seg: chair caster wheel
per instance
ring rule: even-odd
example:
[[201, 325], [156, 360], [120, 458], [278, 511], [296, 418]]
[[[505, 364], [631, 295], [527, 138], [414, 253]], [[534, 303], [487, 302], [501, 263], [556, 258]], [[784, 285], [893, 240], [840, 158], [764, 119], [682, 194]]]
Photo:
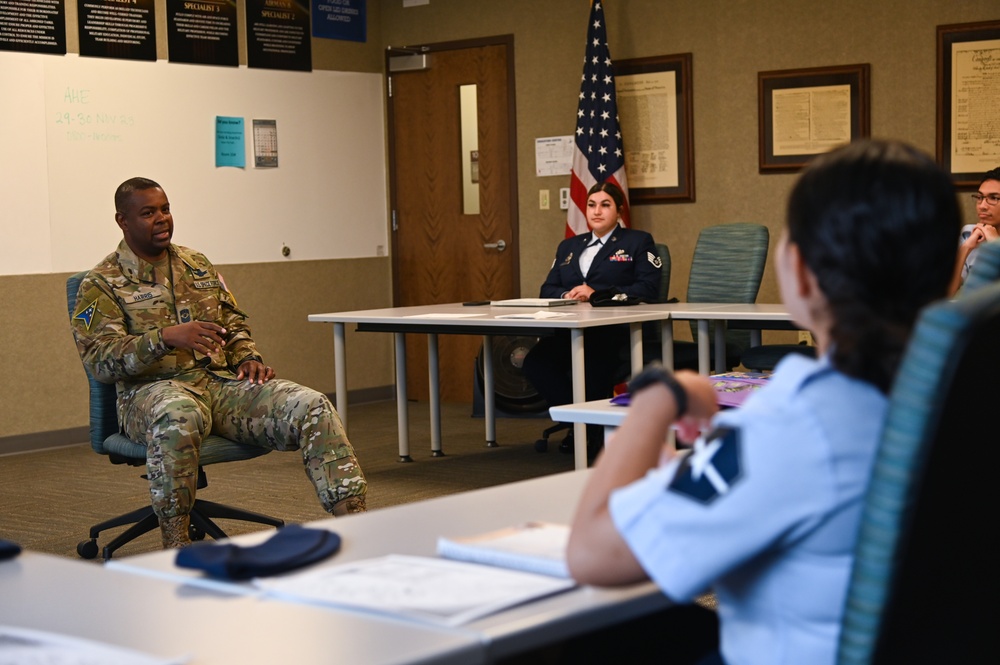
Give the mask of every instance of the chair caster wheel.
[[535, 442], [534, 447], [537, 452], [542, 453], [547, 452], [548, 448], [548, 443], [547, 439], [540, 439]]
[[206, 536], [206, 532], [202, 529], [196, 526], [192, 525], [189, 528], [189, 537], [192, 542], [195, 542], [204, 540]]
[[99, 552], [98, 545], [96, 539], [94, 539], [81, 541], [77, 546], [77, 552], [80, 557], [84, 559], [91, 560], [96, 558]]

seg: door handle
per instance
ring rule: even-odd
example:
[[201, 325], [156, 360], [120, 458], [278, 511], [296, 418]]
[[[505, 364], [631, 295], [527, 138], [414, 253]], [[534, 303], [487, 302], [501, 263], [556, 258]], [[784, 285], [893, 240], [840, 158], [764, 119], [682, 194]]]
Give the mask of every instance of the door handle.
[[495, 249], [499, 252], [503, 252], [506, 247], [506, 242], [502, 239], [501, 239], [493, 243], [486, 243], [482, 246], [487, 249]]

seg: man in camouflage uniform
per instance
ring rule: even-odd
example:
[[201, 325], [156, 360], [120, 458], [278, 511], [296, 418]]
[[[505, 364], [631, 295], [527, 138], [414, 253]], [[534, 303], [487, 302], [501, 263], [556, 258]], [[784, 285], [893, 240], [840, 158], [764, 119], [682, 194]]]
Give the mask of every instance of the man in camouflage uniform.
[[263, 364], [241, 310], [213, 266], [203, 254], [172, 244], [173, 221], [167, 196], [158, 184], [145, 178], [133, 178], [121, 184], [115, 194], [116, 221], [125, 236], [116, 250], [90, 271], [81, 284], [72, 325], [78, 350], [88, 371], [99, 381], [117, 384], [119, 422], [127, 437], [148, 447], [147, 466], [153, 508], [160, 521], [164, 548], [188, 544], [189, 515], [195, 499], [200, 441], [211, 432], [241, 443], [281, 450], [301, 450], [306, 472], [327, 512], [337, 515], [364, 511], [367, 484], [341, 421], [325, 395], [286, 380], [276, 379], [272, 368]]

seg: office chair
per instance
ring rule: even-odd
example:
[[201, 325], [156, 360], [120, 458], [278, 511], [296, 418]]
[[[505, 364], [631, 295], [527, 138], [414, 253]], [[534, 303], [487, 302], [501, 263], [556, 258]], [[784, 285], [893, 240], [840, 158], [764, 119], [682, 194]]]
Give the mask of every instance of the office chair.
[[891, 393], [889, 409], [865, 502], [838, 650], [838, 665], [865, 665], [904, 663], [967, 663], [1000, 662], [1000, 651], [989, 606], [994, 602], [998, 579], [994, 550], [986, 545], [995, 515], [995, 464], [988, 463], [997, 439], [990, 380], [1000, 372], [1000, 284], [992, 283], [974, 290], [963, 297], [929, 306], [920, 316]]
[[[535, 451], [540, 452], [547, 452], [550, 438], [561, 431], [569, 431], [560, 445], [560, 451], [568, 453], [573, 451], [573, 423], [556, 423], [542, 431], [542, 436], [535, 443]], [[668, 246], [663, 243], [654, 243], [656, 252], [661, 262], [661, 278], [656, 303], [667, 303], [669, 290], [671, 273], [671, 259]], [[644, 358], [650, 353], [647, 349], [660, 348], [660, 335], [659, 324], [655, 322], [642, 323]], [[622, 353], [620, 370], [615, 385], [628, 379], [631, 375], [631, 362], [630, 349], [622, 349]], [[608, 390], [614, 390], [613, 386]], [[546, 410], [549, 405], [545, 404]]]
[[[90, 400], [90, 444], [96, 453], [107, 456], [112, 463], [133, 466], [145, 466], [147, 447], [133, 442], [120, 432], [117, 416], [115, 385], [99, 383], [87, 372]], [[101, 532], [115, 527], [132, 525], [103, 547], [102, 554], [105, 561], [110, 559], [118, 548], [159, 526], [159, 521], [149, 504], [90, 527], [89, 538], [77, 544], [77, 553], [84, 559], [95, 559], [99, 550], [97, 540]], [[215, 539], [225, 538], [226, 534], [211, 518], [232, 519], [258, 523], [281, 528], [284, 524], [283, 520], [197, 498], [191, 513], [191, 540], [202, 540], [206, 534]], [[201, 442], [197, 488], [199, 492], [207, 486], [207, 477], [203, 467], [212, 464], [250, 459], [272, 452], [267, 448], [243, 445], [216, 435], [209, 435]], [[80, 283], [87, 273], [82, 272], [69, 276], [66, 286], [69, 317], [73, 317]]]
[[[692, 260], [687, 293], [687, 303], [713, 302], [720, 303], [755, 303], [766, 262], [769, 240], [768, 229], [762, 225], [747, 223], [733, 223], [706, 227], [699, 235]], [[750, 331], [726, 329], [726, 365], [731, 368], [739, 364], [742, 351], [750, 346]], [[679, 369], [698, 369], [697, 342], [674, 341], [674, 368]], [[691, 337], [697, 340], [697, 321], [690, 321]], [[654, 345], [649, 359], [658, 359], [659, 349]], [[714, 340], [714, 322], [710, 322], [709, 337]]]
[[[794, 353], [805, 355], [812, 358], [816, 358], [816, 348], [803, 343], [797, 344], [762, 344], [748, 348], [740, 355], [740, 364], [749, 370], [762, 371], [772, 371], [780, 360], [787, 355]], [[787, 329], [792, 330], [797, 329], [791, 325]]]

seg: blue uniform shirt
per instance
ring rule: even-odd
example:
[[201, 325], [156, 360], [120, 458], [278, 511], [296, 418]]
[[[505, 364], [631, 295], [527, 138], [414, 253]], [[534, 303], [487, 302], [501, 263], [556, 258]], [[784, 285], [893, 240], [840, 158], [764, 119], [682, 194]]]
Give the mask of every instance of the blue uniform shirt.
[[871, 385], [833, 370], [828, 358], [812, 359], [793, 353], [780, 363], [768, 385], [755, 393], [741, 408], [719, 413], [714, 422], [717, 436], [701, 449], [679, 457], [612, 495], [610, 506], [613, 522], [647, 573], [672, 600], [688, 601], [711, 588], [716, 594], [721, 625], [721, 650], [728, 665], [818, 665], [833, 664], [863, 500], [887, 408], [887, 398]]

